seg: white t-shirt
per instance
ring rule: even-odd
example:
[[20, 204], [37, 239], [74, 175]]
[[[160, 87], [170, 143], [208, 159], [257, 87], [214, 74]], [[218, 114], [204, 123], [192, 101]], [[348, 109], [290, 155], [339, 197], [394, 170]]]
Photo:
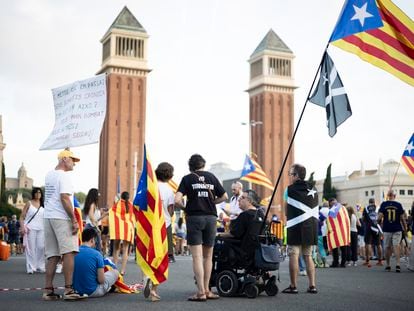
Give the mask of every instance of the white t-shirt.
[[353, 232], [358, 232], [357, 227], [357, 219], [355, 215], [356, 214], [352, 214], [351, 216], [350, 223], [350, 231]]
[[237, 196], [232, 196], [230, 200], [230, 219], [232, 220], [237, 218], [239, 214], [243, 212], [239, 207], [239, 202], [238, 200], [241, 195]]
[[54, 170], [49, 172], [46, 176], [45, 181], [45, 199], [44, 218], [53, 219], [70, 219], [63, 206], [61, 201], [60, 194], [70, 194], [70, 202], [73, 202], [73, 187], [69, 173], [62, 170]]
[[158, 181], [158, 186], [160, 193], [160, 197], [161, 197], [164, 214], [165, 224], [167, 228], [171, 225], [171, 217], [168, 211], [168, 206], [169, 206], [174, 204], [174, 194], [171, 188], [168, 184], [164, 182]]

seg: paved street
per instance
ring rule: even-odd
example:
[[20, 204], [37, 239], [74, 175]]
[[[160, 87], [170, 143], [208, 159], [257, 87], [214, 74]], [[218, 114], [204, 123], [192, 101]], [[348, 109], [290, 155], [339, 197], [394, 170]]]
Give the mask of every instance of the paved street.
[[[161, 302], [153, 303], [145, 300], [142, 294], [110, 294], [106, 297], [69, 302], [64, 301], [52, 302], [45, 302], [41, 300], [41, 291], [30, 291], [0, 292], [0, 300], [1, 310], [11, 311], [16, 310], [54, 310], [58, 311], [73, 310], [103, 311], [108, 310], [118, 311], [131, 310], [263, 310], [330, 310], [393, 310], [411, 310], [414, 302], [413, 288], [414, 284], [414, 273], [408, 271], [403, 264], [402, 274], [391, 272], [385, 272], [382, 267], [367, 268], [362, 266], [331, 269], [317, 269], [317, 282], [319, 293], [315, 295], [306, 293], [307, 283], [307, 277], [299, 276], [299, 295], [278, 294], [274, 297], [268, 297], [264, 293], [254, 300], [243, 297], [231, 298], [221, 298], [217, 301], [197, 302], [189, 302], [185, 300], [194, 292], [194, 284], [192, 278], [191, 257], [178, 257], [176, 263], [170, 265], [170, 277], [168, 282], [160, 286]], [[8, 262], [0, 261], [0, 288], [11, 288], [42, 287], [44, 283], [44, 274], [27, 275], [24, 268], [25, 260], [22, 256], [13, 256]], [[138, 273], [132, 258], [128, 262], [126, 282], [131, 284], [138, 282]], [[280, 275], [281, 283], [278, 284], [280, 291], [289, 285], [288, 274], [288, 262], [281, 264]], [[59, 274], [56, 279], [55, 286], [63, 286], [63, 275]]]

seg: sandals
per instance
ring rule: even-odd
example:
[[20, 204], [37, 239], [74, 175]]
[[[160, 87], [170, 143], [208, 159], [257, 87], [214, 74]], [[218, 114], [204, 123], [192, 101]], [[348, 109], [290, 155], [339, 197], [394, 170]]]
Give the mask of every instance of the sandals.
[[49, 288], [45, 288], [45, 290], [49, 290], [51, 292], [47, 293], [43, 293], [42, 298], [45, 301], [53, 301], [61, 299], [63, 297], [60, 295], [55, 293], [53, 287], [47, 287]]
[[195, 294], [195, 295], [188, 298], [188, 301], [197, 302], [205, 302], [207, 301], [207, 297], [204, 295]]
[[385, 271], [390, 272], [391, 271], [391, 267], [390, 266], [386, 266]]
[[401, 267], [397, 265], [396, 268], [396, 272], [399, 273], [401, 272]]
[[217, 294], [210, 291], [211, 292], [207, 292], [206, 294], [206, 298], [209, 300], [215, 300], [220, 298], [221, 297]]
[[292, 287], [290, 284], [290, 286], [282, 291], [282, 293], [289, 294], [298, 294], [298, 291], [296, 287]]
[[318, 292], [315, 286], [310, 286], [307, 290], [307, 292], [313, 294], [317, 294]]
[[150, 285], [151, 281], [149, 277], [146, 281], [146, 283], [143, 293], [145, 298], [148, 298], [150, 295], [151, 290], [150, 289]]

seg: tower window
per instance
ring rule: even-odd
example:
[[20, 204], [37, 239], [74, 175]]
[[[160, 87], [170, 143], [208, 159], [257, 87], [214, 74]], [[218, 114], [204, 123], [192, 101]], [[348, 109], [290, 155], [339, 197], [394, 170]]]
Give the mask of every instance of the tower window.
[[144, 40], [122, 37], [116, 37], [116, 48], [115, 53], [117, 56], [121, 56], [137, 58], [143, 58], [144, 56]]
[[263, 60], [261, 59], [251, 64], [251, 68], [250, 77], [251, 79], [256, 77], [262, 74], [263, 73], [262, 68]]
[[103, 61], [109, 57], [110, 55], [110, 39], [108, 39], [103, 45], [103, 52], [102, 59]]
[[284, 59], [273, 58], [269, 58], [269, 62], [268, 73], [270, 75], [287, 76], [291, 76], [291, 64], [290, 60]]

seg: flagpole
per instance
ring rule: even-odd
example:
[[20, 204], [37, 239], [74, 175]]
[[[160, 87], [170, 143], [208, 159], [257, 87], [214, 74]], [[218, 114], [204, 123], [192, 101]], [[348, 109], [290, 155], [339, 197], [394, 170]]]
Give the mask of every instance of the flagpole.
[[394, 174], [393, 179], [390, 185], [389, 186], [388, 192], [391, 191], [395, 181], [396, 176], [399, 170], [401, 163], [401, 161], [399, 161], [399, 163], [395, 173]]
[[288, 149], [284, 158], [277, 180], [268, 205], [262, 226], [260, 231], [262, 231], [264, 227], [266, 219], [267, 219], [270, 208], [282, 176], [283, 171], [285, 166], [290, 152], [293, 145], [294, 140], [305, 111], [308, 101], [312, 91], [319, 72], [324, 60], [329, 45], [329, 41], [324, 50], [323, 56], [321, 60], [317, 70], [314, 77], [312, 84], [310, 88], [298, 121], [289, 144]]

